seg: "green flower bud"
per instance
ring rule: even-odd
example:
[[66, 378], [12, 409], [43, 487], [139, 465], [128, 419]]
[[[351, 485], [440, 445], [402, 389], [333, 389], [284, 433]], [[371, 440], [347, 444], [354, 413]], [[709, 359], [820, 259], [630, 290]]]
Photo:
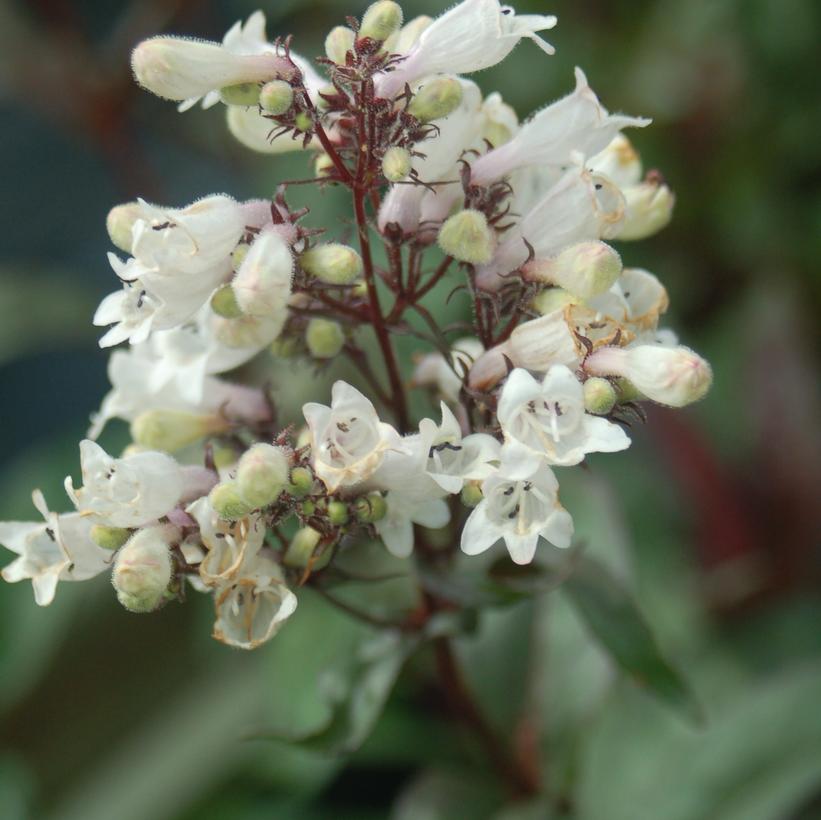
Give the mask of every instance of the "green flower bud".
[[217, 445], [213, 447], [212, 455], [215, 467], [220, 470], [229, 468], [236, 464], [237, 460], [237, 456], [236, 451], [233, 447]]
[[624, 403], [633, 402], [642, 400], [646, 398], [636, 387], [634, 384], [624, 377], [619, 377], [614, 379], [618, 403]]
[[250, 249], [250, 245], [246, 244], [239, 244], [232, 253], [231, 258], [232, 266], [234, 270], [238, 270], [241, 266]]
[[137, 202], [118, 205], [109, 211], [106, 220], [106, 228], [112, 243], [118, 248], [128, 253], [132, 251], [132, 227], [140, 217], [141, 207]]
[[337, 321], [315, 317], [309, 320], [306, 330], [305, 340], [309, 351], [314, 358], [325, 359], [332, 358], [339, 354], [345, 344], [345, 334], [340, 324]]
[[226, 481], [215, 485], [209, 493], [209, 500], [212, 507], [222, 519], [233, 521], [244, 517], [252, 511], [253, 507], [243, 498], [235, 481]]
[[314, 483], [313, 475], [309, 469], [304, 467], [297, 467], [291, 470], [289, 491], [292, 496], [301, 497], [311, 493]]
[[607, 291], [616, 281], [622, 273], [622, 263], [619, 254], [611, 247], [605, 243], [597, 240], [590, 240], [570, 246], [551, 259], [535, 259], [524, 266], [523, 275], [528, 280], [558, 285], [570, 293], [585, 299]]
[[356, 35], [351, 29], [343, 26], [337, 26], [330, 31], [325, 40], [325, 52], [327, 57], [333, 62], [339, 65], [346, 65], [346, 53], [353, 50]]
[[412, 159], [410, 153], [406, 149], [396, 146], [388, 149], [383, 156], [382, 165], [382, 170], [386, 179], [391, 182], [396, 182], [404, 179], [408, 176], [412, 169]]
[[421, 122], [425, 123], [445, 117], [451, 113], [458, 107], [462, 100], [463, 91], [460, 82], [454, 77], [440, 76], [427, 82], [417, 90], [407, 109], [409, 113]]
[[611, 383], [607, 379], [598, 377], [591, 377], [586, 380], [583, 386], [583, 392], [585, 408], [587, 412], [597, 415], [605, 415], [611, 411], [616, 402], [616, 391]]
[[347, 523], [349, 516], [347, 505], [343, 502], [334, 500], [328, 503], [327, 514], [330, 523], [336, 526], [341, 526]]
[[210, 303], [212, 309], [216, 314], [225, 318], [237, 318], [242, 315], [242, 311], [237, 302], [233, 289], [228, 283], [219, 287], [214, 293], [211, 298]]
[[126, 543], [132, 534], [128, 529], [117, 527], [108, 526], [100, 524], [96, 524], [91, 527], [90, 534], [91, 539], [95, 544], [103, 549], [112, 550], [116, 550]]
[[306, 273], [328, 284], [345, 285], [350, 284], [361, 277], [363, 272], [363, 264], [360, 255], [353, 249], [348, 246], [337, 243], [329, 243], [316, 246], [307, 250], [301, 254], [299, 261], [302, 268]]
[[173, 452], [181, 449], [209, 435], [220, 433], [228, 429], [230, 423], [219, 415], [205, 415], [176, 410], [155, 409], [142, 412], [131, 424], [131, 437], [137, 444], [149, 449]]
[[298, 347], [297, 340], [291, 337], [280, 337], [270, 344], [270, 351], [273, 356], [284, 359], [293, 357], [298, 351]]
[[483, 494], [481, 488], [481, 483], [477, 481], [469, 481], [464, 484], [461, 493], [461, 500], [464, 505], [470, 508], [476, 507], [483, 499]]
[[551, 287], [541, 291], [531, 300], [531, 306], [539, 313], [543, 315], [549, 314], [570, 304], [579, 304], [579, 298], [561, 288], [555, 287]]
[[299, 509], [301, 513], [304, 517], [310, 517], [314, 515], [317, 509], [317, 505], [313, 501], [309, 500], [305, 500], [299, 505]]
[[327, 549], [314, 560], [314, 554], [320, 542], [321, 536], [319, 532], [309, 527], [303, 527], [297, 531], [290, 543], [284, 555], [284, 562], [286, 566], [302, 569], [310, 565], [313, 559], [312, 569], [320, 569], [326, 565], [330, 558], [331, 550]]
[[385, 517], [387, 510], [387, 505], [383, 496], [379, 493], [375, 492], [359, 498], [354, 502], [354, 512], [358, 520], [364, 523], [372, 523], [380, 520]]
[[465, 209], [446, 219], [439, 232], [438, 241], [443, 251], [457, 260], [474, 264], [486, 264], [491, 260], [495, 247], [495, 236], [484, 215], [477, 210]]
[[179, 529], [170, 525], [158, 525], [141, 529], [131, 537], [118, 553], [112, 574], [112, 582], [117, 594], [118, 599], [123, 606], [133, 612], [148, 612], [156, 610], [166, 599], [166, 594], [172, 575], [172, 564], [169, 546], [172, 540], [179, 535]]
[[368, 7], [363, 16], [359, 32], [360, 37], [367, 37], [381, 42], [389, 37], [401, 27], [403, 19], [403, 13], [399, 4], [390, 0], [380, 0]]
[[307, 133], [313, 130], [313, 120], [311, 116], [308, 112], [303, 111], [298, 113], [294, 119], [294, 123], [297, 130], [304, 133]]
[[223, 103], [227, 105], [248, 106], [257, 105], [260, 99], [260, 87], [257, 83], [248, 82], [224, 87], [220, 91], [220, 97]]
[[293, 103], [294, 95], [292, 86], [284, 80], [273, 80], [263, 85], [259, 95], [259, 103], [264, 110], [268, 113], [277, 116], [284, 114], [290, 109]]
[[289, 477], [289, 458], [282, 448], [265, 443], [257, 443], [247, 450], [239, 460], [236, 476], [236, 484], [242, 498], [254, 508], [264, 507], [273, 503], [284, 489]]

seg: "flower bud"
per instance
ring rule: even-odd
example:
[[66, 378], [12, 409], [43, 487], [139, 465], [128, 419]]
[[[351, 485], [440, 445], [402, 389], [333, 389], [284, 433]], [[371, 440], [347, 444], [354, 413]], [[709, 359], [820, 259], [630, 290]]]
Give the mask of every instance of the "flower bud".
[[225, 481], [214, 486], [208, 496], [211, 506], [218, 515], [224, 520], [233, 521], [244, 517], [252, 511], [253, 505], [249, 504], [240, 493], [236, 481]]
[[237, 467], [236, 484], [242, 499], [255, 508], [265, 507], [273, 503], [279, 496], [288, 480], [289, 468], [288, 457], [282, 448], [265, 443], [256, 443], [243, 454]]
[[465, 209], [448, 218], [441, 227], [438, 237], [439, 245], [446, 254], [460, 261], [477, 265], [486, 264], [491, 260], [495, 246], [495, 236], [483, 213], [470, 209]]
[[576, 296], [561, 288], [557, 287], [549, 287], [541, 291], [532, 299], [531, 304], [532, 308], [542, 315], [548, 314], [564, 308], [568, 305], [574, 304], [578, 304], [579, 300]]
[[397, 182], [406, 178], [412, 170], [412, 159], [409, 151], [399, 146], [395, 146], [388, 149], [383, 156], [382, 165], [382, 173], [389, 182]]
[[114, 551], [120, 548], [131, 537], [131, 531], [125, 528], [109, 526], [101, 524], [96, 524], [91, 527], [90, 536], [93, 542], [101, 548]]
[[552, 364], [574, 365], [578, 357], [575, 337], [564, 310], [558, 310], [538, 318], [525, 322], [516, 328], [511, 335], [508, 345], [508, 356], [516, 366], [541, 372], [546, 372]]
[[244, 243], [236, 246], [231, 255], [231, 262], [232, 268], [236, 271], [238, 271], [246, 257], [250, 249], [250, 245]]
[[256, 106], [260, 100], [260, 87], [257, 83], [247, 82], [223, 87], [220, 90], [220, 97], [223, 103], [227, 105], [250, 106]]
[[211, 414], [198, 414], [185, 411], [161, 409], [146, 410], [136, 417], [131, 425], [131, 436], [136, 443], [149, 449], [172, 452], [179, 450], [209, 435], [224, 432], [229, 428], [229, 422], [220, 416]]
[[327, 57], [333, 62], [339, 65], [346, 65], [346, 53], [353, 50], [356, 35], [351, 29], [343, 26], [337, 26], [330, 31], [325, 40], [325, 52]]
[[298, 341], [292, 337], [280, 337], [270, 344], [270, 351], [273, 356], [284, 359], [291, 358], [297, 354], [299, 350]]
[[259, 103], [264, 110], [268, 113], [277, 116], [284, 114], [290, 109], [293, 103], [294, 95], [292, 86], [287, 82], [283, 80], [272, 80], [264, 85], [259, 94]]
[[403, 19], [403, 13], [399, 4], [390, 0], [379, 0], [368, 7], [363, 16], [359, 31], [359, 36], [383, 42], [401, 27]]
[[313, 130], [313, 120], [310, 114], [305, 111], [301, 111], [294, 117], [294, 123], [296, 130], [303, 133], [307, 133]]
[[416, 91], [407, 109], [408, 113], [424, 123], [446, 117], [461, 104], [463, 92], [462, 85], [455, 77], [441, 76], [428, 81]]
[[305, 340], [310, 353], [314, 358], [325, 359], [332, 358], [339, 354], [345, 344], [345, 334], [340, 324], [335, 321], [314, 316], [309, 322], [306, 329]]
[[363, 275], [363, 264], [360, 255], [353, 249], [337, 242], [318, 245], [303, 252], [299, 258], [300, 265], [306, 273], [328, 284], [343, 285], [351, 284]]
[[607, 379], [599, 377], [590, 377], [584, 382], [583, 391], [585, 410], [589, 413], [597, 415], [605, 415], [611, 411], [616, 402], [616, 392], [612, 384]]
[[290, 485], [288, 489], [290, 494], [299, 497], [307, 495], [312, 491], [314, 483], [314, 479], [310, 469], [303, 467], [297, 467], [291, 470], [290, 477]]
[[111, 241], [116, 247], [128, 253], [132, 251], [132, 227], [141, 216], [141, 207], [137, 202], [116, 205], [109, 212], [106, 219], [106, 228]]
[[230, 348], [256, 348], [260, 349], [270, 343], [280, 332], [287, 316], [287, 306], [283, 304], [283, 308], [280, 314], [267, 317], [244, 315], [230, 319], [219, 316], [214, 316], [213, 329], [214, 335], [219, 342]]
[[112, 582], [120, 602], [125, 608], [133, 612], [150, 612], [156, 610], [165, 600], [172, 574], [172, 561], [169, 547], [174, 538], [179, 537], [179, 529], [170, 525], [157, 525], [138, 530], [122, 548], [117, 555], [112, 576]]
[[522, 268], [523, 277], [528, 280], [555, 284], [572, 294], [585, 299], [606, 291], [616, 282], [622, 271], [621, 257], [612, 247], [598, 240], [592, 240], [579, 243], [566, 248], [556, 256], [550, 259], [534, 259]]
[[314, 170], [316, 178], [317, 177], [329, 176], [335, 167], [332, 158], [326, 153], [323, 152], [316, 155], [314, 162]]
[[620, 240], [642, 240], [660, 231], [670, 222], [675, 201], [675, 197], [669, 186], [652, 177], [637, 185], [623, 188], [626, 205], [624, 221], [616, 236]]
[[347, 523], [349, 516], [347, 505], [343, 502], [334, 500], [329, 503], [327, 509], [327, 516], [330, 523], [335, 526], [341, 526]]
[[325, 550], [323, 554], [314, 558], [315, 551], [320, 544], [321, 534], [317, 531], [310, 527], [303, 527], [296, 532], [287, 549], [283, 559], [286, 566], [301, 569], [310, 566], [314, 569], [320, 569], [327, 564], [331, 554], [331, 550]]
[[603, 347], [587, 358], [584, 366], [590, 374], [624, 376], [643, 394], [652, 401], [674, 407], [681, 407], [701, 399], [707, 392], [712, 382], [712, 372], [708, 363], [691, 349], [682, 346], [670, 347], [659, 345], [639, 345], [629, 348]]
[[354, 504], [354, 512], [358, 520], [364, 523], [374, 523], [384, 518], [387, 512], [387, 504], [383, 496], [379, 492], [374, 492], [357, 499]]
[[240, 310], [249, 316], [262, 317], [284, 316], [291, 290], [291, 282], [293, 270], [293, 259], [289, 245], [279, 234], [271, 230], [263, 232], [255, 239], [232, 282], [233, 291]]
[[621, 377], [612, 379], [617, 395], [617, 401], [620, 403], [626, 403], [644, 400], [646, 398], [628, 379]]
[[314, 515], [317, 509], [317, 504], [310, 500], [304, 500], [299, 506], [299, 511], [303, 517], [308, 518]]
[[481, 482], [477, 481], [467, 481], [464, 485], [461, 491], [461, 500], [464, 505], [469, 508], [476, 507], [483, 499], [483, 494], [481, 488]]
[[212, 309], [216, 314], [225, 318], [237, 318], [243, 315], [242, 310], [239, 305], [232, 287], [226, 284], [219, 287], [214, 293], [211, 298], [210, 303]]

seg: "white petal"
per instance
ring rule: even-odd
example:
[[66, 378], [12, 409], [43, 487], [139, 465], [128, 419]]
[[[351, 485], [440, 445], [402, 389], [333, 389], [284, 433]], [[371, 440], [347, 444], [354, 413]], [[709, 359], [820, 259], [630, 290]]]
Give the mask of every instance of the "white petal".
[[462, 552], [468, 555], [476, 555], [485, 551], [495, 544], [503, 535], [499, 528], [487, 517], [487, 501], [482, 501], [472, 512], [468, 518], [462, 531], [460, 545]]

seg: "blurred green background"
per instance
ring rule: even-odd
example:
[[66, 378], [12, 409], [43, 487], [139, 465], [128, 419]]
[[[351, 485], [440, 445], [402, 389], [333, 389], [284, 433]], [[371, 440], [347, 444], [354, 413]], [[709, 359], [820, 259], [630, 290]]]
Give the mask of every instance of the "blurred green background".
[[[567, 813], [585, 820], [769, 820], [821, 817], [821, 456], [818, 343], [821, 302], [821, 108], [817, 65], [821, 7], [815, 0], [557, 0], [548, 7], [523, 1], [516, 10], [558, 14], [551, 60], [526, 42], [502, 65], [475, 77], [486, 93], [498, 89], [522, 116], [572, 89], [572, 66], [579, 64], [608, 108], [654, 117], [653, 127], [631, 135], [648, 168], [659, 167], [678, 196], [674, 223], [654, 239], [621, 247], [626, 263], [656, 271], [671, 293], [671, 325], [715, 366], [715, 387], [704, 403], [680, 413], [654, 409], [628, 453], [593, 460], [591, 471], [563, 471], [563, 498], [591, 549], [630, 582], [665, 651], [689, 676], [708, 717], [695, 729], [616, 675], [559, 593], [484, 617], [479, 633], [460, 647], [478, 695], [501, 726], [509, 729], [511, 693], [533, 701], [550, 783], [567, 793]], [[279, 717], [310, 722], [327, 704], [318, 681], [353, 626], [309, 598], [274, 643], [248, 657], [210, 640], [212, 612], [205, 598], [140, 618], [120, 609], [104, 578], [80, 585], [62, 584], [50, 609], [36, 609], [28, 583], [0, 588], [0, 817], [100, 820], [315, 818], [547, 818], [549, 809], [539, 804], [504, 809], [484, 774], [480, 756], [449, 723], [424, 654], [410, 665], [371, 739], [349, 760], [325, 758], [249, 737]], [[108, 384], [90, 318], [96, 304], [113, 286], [104, 221], [110, 205], [136, 197], [179, 205], [216, 190], [244, 197], [270, 195], [278, 179], [305, 174], [304, 157], [255, 157], [230, 140], [220, 109], [183, 114], [132, 86], [128, 52], [140, 38], [163, 30], [219, 39], [232, 22], [256, 9], [256, 2], [161, 0], [0, 0], [0, 225], [0, 519], [33, 519], [29, 490], [38, 485], [59, 510], [62, 476], [77, 469], [77, 443]], [[294, 33], [297, 52], [315, 56], [327, 29], [364, 8], [334, 1], [282, 0], [265, 5], [269, 35]], [[343, 217], [345, 204], [330, 191], [311, 202], [318, 225]], [[443, 11], [430, 3], [405, 2], [406, 15]]]

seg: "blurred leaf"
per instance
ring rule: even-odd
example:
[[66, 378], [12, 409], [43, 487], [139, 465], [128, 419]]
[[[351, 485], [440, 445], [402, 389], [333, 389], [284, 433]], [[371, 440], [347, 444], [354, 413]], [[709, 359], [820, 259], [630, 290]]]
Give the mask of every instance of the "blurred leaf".
[[399, 798], [390, 815], [390, 820], [453, 820], [457, 818], [469, 818], [473, 820], [490, 820], [502, 800], [494, 787], [492, 779], [447, 771], [429, 771], [419, 776]]
[[549, 820], [557, 816], [554, 812], [549, 800], [544, 797], [524, 802], [517, 802], [506, 807], [494, 816], [492, 820]]
[[587, 558], [581, 558], [574, 573], [564, 585], [570, 599], [592, 632], [607, 650], [622, 670], [661, 699], [691, 718], [700, 719], [700, 710], [689, 687], [680, 674], [664, 658], [648, 625], [629, 594], [602, 566]]
[[31, 774], [23, 762], [15, 757], [3, 754], [0, 758], [0, 807], [2, 807], [3, 816], [9, 820], [26, 820], [33, 815], [31, 811], [31, 798], [33, 791], [33, 784]]

